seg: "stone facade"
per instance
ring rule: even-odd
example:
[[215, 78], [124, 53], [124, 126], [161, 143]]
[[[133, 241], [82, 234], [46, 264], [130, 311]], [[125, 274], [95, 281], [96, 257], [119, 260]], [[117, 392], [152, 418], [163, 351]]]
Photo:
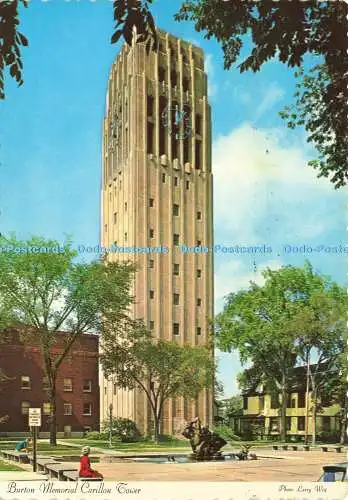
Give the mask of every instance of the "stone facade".
[[[206, 344], [210, 333], [209, 321], [213, 316], [213, 255], [209, 250], [213, 244], [213, 182], [211, 168], [211, 115], [207, 95], [207, 76], [204, 70], [204, 55], [201, 49], [159, 30], [159, 49], [147, 53], [144, 44], [125, 45], [113, 64], [109, 77], [103, 135], [103, 156], [101, 246], [106, 247], [138, 247], [157, 249], [152, 252], [134, 253], [108, 252], [108, 260], [136, 262], [138, 268], [134, 285], [135, 302], [132, 313], [136, 319], [143, 319], [156, 337], [193, 345]], [[133, 418], [144, 433], [151, 429], [151, 415], [142, 393], [122, 391], [105, 381], [101, 373], [101, 418], [105, 419], [112, 402], [115, 416]], [[180, 429], [185, 421], [197, 415], [208, 425], [212, 425], [212, 391], [205, 391], [195, 402], [179, 398], [168, 403], [165, 408], [162, 428], [164, 433], [171, 434]]]

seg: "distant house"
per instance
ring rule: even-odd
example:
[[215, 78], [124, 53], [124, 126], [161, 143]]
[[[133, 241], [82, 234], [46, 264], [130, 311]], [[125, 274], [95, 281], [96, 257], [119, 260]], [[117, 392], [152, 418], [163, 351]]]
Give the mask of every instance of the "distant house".
[[[279, 410], [281, 398], [280, 394], [271, 393], [268, 388], [260, 384], [257, 387], [251, 388], [243, 393], [243, 414], [234, 418], [234, 431], [243, 434], [247, 434], [257, 429], [258, 434], [262, 436], [277, 436], [280, 432], [280, 414]], [[306, 367], [296, 367], [293, 372], [291, 391], [288, 395], [286, 416], [287, 420], [287, 434], [290, 436], [304, 437], [306, 432]], [[340, 415], [341, 409], [339, 405], [332, 403], [329, 398], [323, 398], [320, 403], [316, 420], [316, 426], [317, 432], [323, 432], [331, 434], [339, 433], [340, 419]], [[309, 411], [308, 430], [308, 434], [312, 434], [312, 415]], [[326, 366], [324, 364], [320, 371], [324, 375]], [[311, 390], [309, 393], [309, 408], [311, 408]]]
[[[41, 438], [49, 434], [50, 407], [47, 390], [47, 386], [40, 347], [23, 342], [17, 331], [6, 332], [7, 341], [0, 346], [0, 367], [9, 379], [1, 386], [0, 397], [0, 415], [8, 415], [8, 419], [0, 425], [0, 435], [10, 436], [21, 433], [25, 434], [29, 432], [28, 421], [29, 407], [41, 408], [42, 424], [40, 431]], [[82, 435], [88, 430], [99, 430], [99, 403], [98, 336], [86, 334], [79, 337], [73, 345], [68, 355], [59, 367], [57, 382], [57, 428], [58, 436]], [[61, 351], [61, 344], [64, 339], [65, 333], [59, 333], [54, 350], [58, 355]]]

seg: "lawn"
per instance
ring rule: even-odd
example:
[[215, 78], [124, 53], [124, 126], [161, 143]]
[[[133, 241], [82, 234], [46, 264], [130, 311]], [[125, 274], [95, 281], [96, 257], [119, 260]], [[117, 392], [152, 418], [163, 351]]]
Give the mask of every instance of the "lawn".
[[[47, 442], [38, 442], [38, 447], [37, 449], [39, 454], [46, 455], [70, 455], [75, 449], [69, 446], [59, 445], [53, 447]], [[15, 445], [18, 440], [13, 442], [8, 442], [0, 441], [0, 450], [15, 450]]]
[[19, 467], [16, 466], [16, 465], [5, 462], [4, 461], [0, 459], [0, 470], [1, 472], [8, 471], [23, 471], [23, 469]]

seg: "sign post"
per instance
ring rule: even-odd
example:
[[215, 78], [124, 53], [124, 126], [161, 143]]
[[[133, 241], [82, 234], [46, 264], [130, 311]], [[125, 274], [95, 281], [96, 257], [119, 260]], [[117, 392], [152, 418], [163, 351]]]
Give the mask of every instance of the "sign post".
[[33, 471], [36, 472], [37, 468], [37, 430], [41, 425], [41, 408], [29, 408], [29, 425], [33, 430]]

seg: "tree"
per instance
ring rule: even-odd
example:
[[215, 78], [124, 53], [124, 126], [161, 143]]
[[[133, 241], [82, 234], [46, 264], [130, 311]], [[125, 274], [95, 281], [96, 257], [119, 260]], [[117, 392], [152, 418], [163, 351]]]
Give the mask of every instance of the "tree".
[[319, 158], [309, 163], [318, 169], [319, 176], [330, 177], [336, 189], [348, 183], [348, 143], [347, 139], [348, 91], [348, 40], [346, 34], [346, 20], [348, 12], [347, 2], [318, 2], [314, 0], [285, 2], [272, 2], [268, 0], [246, 2], [242, 0], [187, 0], [183, 4], [175, 19], [193, 21], [198, 32], [204, 31], [206, 39], [215, 38], [221, 45], [224, 53], [225, 69], [229, 69], [237, 60], [244, 45], [244, 35], [249, 35], [252, 45], [250, 52], [238, 66], [241, 72], [248, 70], [259, 71], [264, 63], [275, 57], [281, 62], [291, 67], [299, 67], [303, 76], [305, 55], [321, 56], [322, 66], [315, 65], [303, 79], [297, 92], [298, 101], [291, 115], [287, 109], [282, 116], [289, 121], [290, 126], [303, 125], [309, 134], [308, 140], [314, 143], [319, 153]]
[[[126, 316], [127, 309], [132, 300], [130, 294], [131, 280], [133, 273], [133, 267], [127, 264], [111, 264], [105, 265], [97, 261], [87, 264], [74, 262], [76, 255], [69, 240], [61, 248], [56, 241], [35, 237], [27, 241], [19, 241], [13, 236], [9, 239], [1, 238], [0, 245], [8, 250], [0, 253], [0, 302], [5, 315], [7, 325], [17, 327], [24, 341], [33, 343], [39, 346], [48, 383], [48, 394], [51, 406], [50, 425], [50, 443], [56, 446], [56, 382], [59, 369], [75, 342], [82, 334], [99, 332], [101, 318], [105, 310], [115, 323]], [[62, 330], [67, 333], [61, 335]], [[60, 350], [55, 349], [58, 344]]]
[[121, 336], [110, 327], [112, 323], [102, 330], [102, 350], [101, 361], [105, 375], [113, 380], [121, 388], [130, 390], [138, 389], [144, 392], [150, 408], [154, 423], [154, 438], [157, 443], [161, 433], [161, 421], [165, 402], [170, 398], [175, 398], [180, 396], [195, 398], [204, 388], [213, 387], [214, 364], [210, 349], [204, 346], [182, 346], [177, 343], [154, 339], [141, 322], [135, 322], [124, 331]]
[[[229, 295], [223, 312], [217, 316], [216, 322], [218, 345], [222, 350], [238, 349], [243, 363], [247, 361], [252, 362], [252, 367], [245, 372], [242, 380], [244, 387], [248, 385], [257, 385], [261, 381], [281, 394], [280, 418], [281, 422], [281, 439], [286, 439], [286, 415], [287, 397], [292, 384], [292, 378], [296, 364], [304, 355], [308, 362], [308, 353], [315, 349], [319, 351], [320, 361], [333, 362], [343, 348], [342, 332], [344, 327], [342, 314], [346, 303], [344, 292], [340, 287], [314, 272], [312, 267], [308, 261], [303, 268], [288, 266], [276, 271], [266, 270], [263, 274], [266, 280], [262, 287], [251, 282], [250, 289]], [[311, 376], [315, 399], [319, 381], [319, 372], [312, 372]]]

